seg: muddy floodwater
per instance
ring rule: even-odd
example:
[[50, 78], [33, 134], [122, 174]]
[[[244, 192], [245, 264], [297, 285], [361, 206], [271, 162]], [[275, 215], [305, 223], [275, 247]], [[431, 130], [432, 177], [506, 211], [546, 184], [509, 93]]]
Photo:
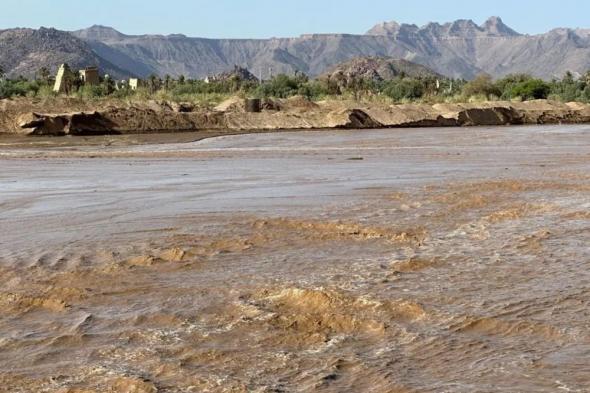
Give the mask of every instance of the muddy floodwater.
[[590, 126], [515, 127], [301, 132], [232, 136], [182, 143], [95, 146], [0, 147], [0, 392], [88, 393], [93, 392], [377, 392], [392, 393], [437, 392], [590, 392]]

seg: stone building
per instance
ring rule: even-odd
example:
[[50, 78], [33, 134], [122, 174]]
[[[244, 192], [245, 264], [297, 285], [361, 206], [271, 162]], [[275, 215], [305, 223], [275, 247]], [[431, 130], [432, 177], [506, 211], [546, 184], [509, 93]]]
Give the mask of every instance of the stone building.
[[100, 83], [98, 67], [87, 67], [84, 69], [79, 71], [80, 79], [84, 85], [97, 85]]
[[131, 90], [136, 90], [140, 87], [141, 83], [141, 82], [139, 79], [135, 78], [130, 78], [129, 81], [128, 85]]

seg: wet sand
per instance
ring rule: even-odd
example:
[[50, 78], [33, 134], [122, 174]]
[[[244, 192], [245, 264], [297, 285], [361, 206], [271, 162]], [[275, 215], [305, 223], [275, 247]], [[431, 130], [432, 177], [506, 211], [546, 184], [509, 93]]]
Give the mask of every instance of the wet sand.
[[13, 392], [497, 392], [589, 392], [590, 380], [590, 251], [590, 126], [513, 127], [301, 132], [229, 136], [188, 143], [133, 144], [118, 140], [105, 146], [76, 143], [50, 149], [37, 146], [0, 147], [0, 391]]

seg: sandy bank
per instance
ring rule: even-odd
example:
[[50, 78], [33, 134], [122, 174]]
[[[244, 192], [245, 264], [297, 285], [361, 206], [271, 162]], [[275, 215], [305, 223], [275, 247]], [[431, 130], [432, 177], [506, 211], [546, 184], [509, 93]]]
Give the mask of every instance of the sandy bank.
[[237, 100], [210, 110], [201, 109], [186, 105], [161, 102], [131, 103], [91, 103], [74, 100], [60, 100], [49, 103], [25, 99], [0, 101], [0, 133], [25, 135], [88, 135], [133, 134], [208, 130], [232, 132], [254, 130], [343, 129], [372, 129], [376, 128], [460, 126], [580, 123], [590, 122], [590, 105], [578, 103], [561, 103], [544, 100], [518, 103], [512, 102], [496, 102], [461, 104], [423, 104], [385, 105], [340, 101], [328, 101], [315, 103], [298, 98], [273, 102], [260, 113], [246, 113]]

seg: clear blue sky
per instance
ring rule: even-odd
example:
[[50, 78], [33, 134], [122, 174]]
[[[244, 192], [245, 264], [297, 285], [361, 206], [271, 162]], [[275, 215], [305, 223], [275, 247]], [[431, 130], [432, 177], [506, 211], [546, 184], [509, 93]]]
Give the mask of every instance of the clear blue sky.
[[363, 0], [194, 0], [0, 0], [0, 28], [46, 26], [66, 30], [74, 30], [97, 24], [107, 25], [129, 34], [156, 33], [162, 34], [181, 33], [190, 36], [222, 38], [258, 38], [295, 36], [305, 33], [363, 33], [378, 22], [391, 20], [422, 25], [430, 21], [444, 22], [459, 19], [472, 19], [479, 24], [490, 16], [500, 16], [509, 26], [522, 33], [541, 33], [556, 27], [590, 27], [590, 0]]

